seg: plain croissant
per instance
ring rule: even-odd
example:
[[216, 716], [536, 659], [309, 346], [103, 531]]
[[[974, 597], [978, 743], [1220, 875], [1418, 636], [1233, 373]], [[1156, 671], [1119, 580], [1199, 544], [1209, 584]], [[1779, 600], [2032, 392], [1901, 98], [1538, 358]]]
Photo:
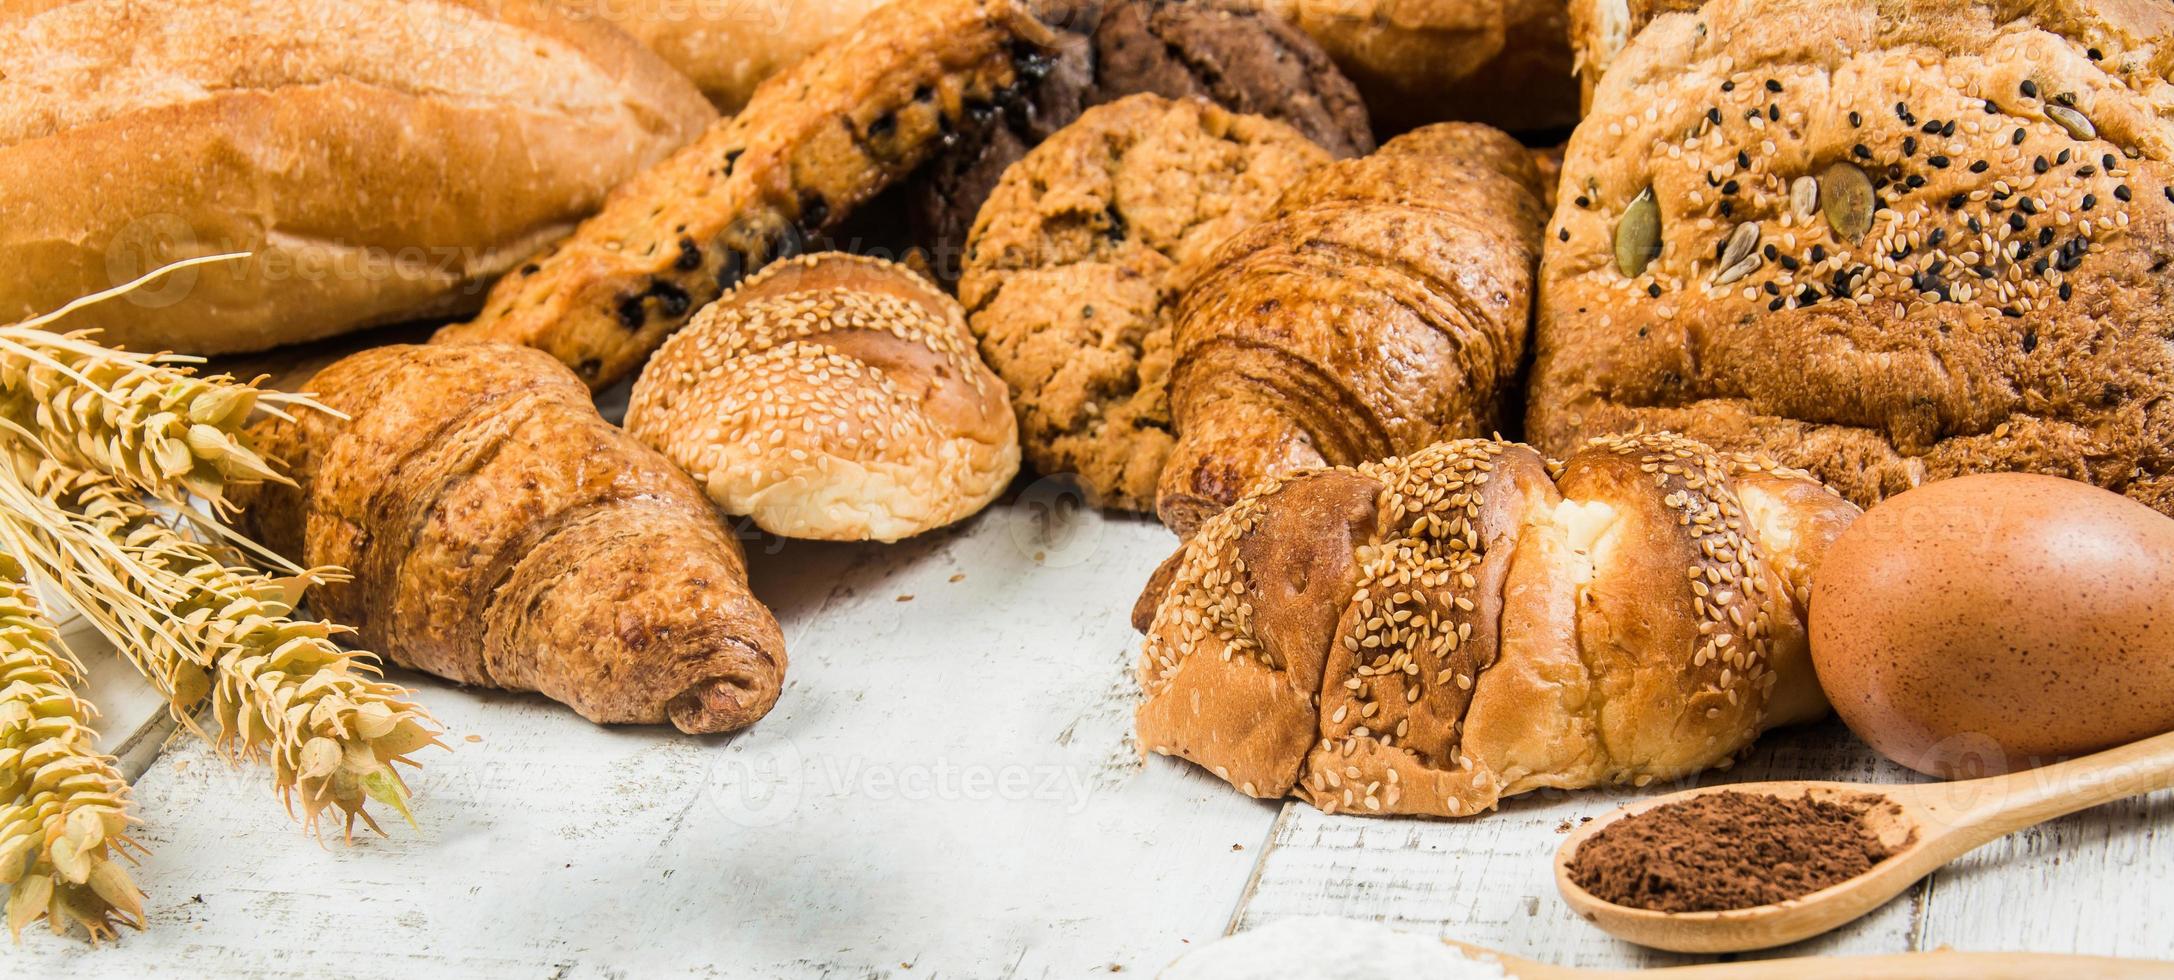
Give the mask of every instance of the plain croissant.
[[1506, 390], [1523, 357], [1543, 215], [1540, 177], [1529, 152], [1502, 132], [1472, 124], [1441, 124], [1393, 140], [1372, 156], [1321, 167], [1288, 191], [1265, 220], [1226, 242], [1182, 296], [1175, 319], [1171, 406], [1178, 439], [1159, 481], [1157, 511], [1182, 536], [1228, 504], [1256, 480], [1309, 467], [1352, 464], [1419, 449], [1442, 439], [1492, 433]]
[[599, 417], [584, 384], [546, 353], [505, 344], [373, 348], [328, 366], [310, 384], [322, 402], [348, 419], [313, 411], [257, 424], [257, 444], [286, 461], [297, 487], [265, 483], [242, 496], [245, 530], [278, 552], [309, 565], [344, 565], [354, 579], [312, 589], [315, 610], [358, 629], [362, 642], [400, 664], [468, 684], [541, 692], [597, 723], [670, 723], [689, 733], [732, 731], [763, 717], [778, 698], [786, 661], [779, 625], [748, 590], [741, 549], [695, 485], [668, 461]]
[[1209, 522], [1157, 572], [1133, 616], [1147, 636], [1140, 659], [1139, 743], [1156, 752], [1190, 759], [1254, 797], [1296, 796], [1329, 811], [1449, 815], [1477, 814], [1516, 792], [1670, 779], [1721, 764], [1768, 727], [1818, 718], [1828, 710], [1810, 663], [1804, 624], [1813, 569], [1858, 510], [1809, 476], [1664, 433], [1597, 440], [1560, 465], [1515, 442], [1454, 440], [1405, 457], [1268, 481]]

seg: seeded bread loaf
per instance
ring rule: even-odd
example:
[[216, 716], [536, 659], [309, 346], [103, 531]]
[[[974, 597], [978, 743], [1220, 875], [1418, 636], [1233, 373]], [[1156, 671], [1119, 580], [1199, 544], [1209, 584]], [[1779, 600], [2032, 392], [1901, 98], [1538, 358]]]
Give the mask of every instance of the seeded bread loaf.
[[201, 353], [252, 351], [386, 322], [473, 311], [490, 281], [574, 226], [610, 189], [699, 132], [715, 115], [688, 82], [619, 31], [528, 0], [0, 0], [0, 322], [13, 322], [183, 258], [233, 251], [253, 252], [248, 260], [186, 270], [122, 300], [87, 307], [63, 321], [69, 328], [100, 328], [107, 343]]
[[1019, 466], [1016, 426], [1004, 384], [981, 362], [958, 302], [915, 273], [891, 262], [824, 252], [772, 265], [707, 308], [660, 349], [635, 385], [626, 418], [628, 432], [687, 469], [726, 513], [751, 515], [765, 531], [797, 538], [893, 541], [952, 523], [981, 510], [1005, 489]]
[[1539, 174], [1527, 149], [1500, 131], [1474, 124], [1445, 122], [1398, 137], [1370, 156], [1320, 167], [1287, 191], [1261, 221], [1223, 244], [1177, 300], [1169, 401], [1177, 439], [1159, 481], [1157, 512], [1167, 526], [1184, 536], [1260, 479], [1326, 465], [1350, 465], [1420, 449], [1442, 440], [1495, 433], [1526, 348], [1543, 212]]
[[1326, 152], [1287, 125], [1229, 112], [1209, 103], [1141, 94], [1091, 109], [1007, 170], [971, 233], [960, 293], [985, 360], [1010, 387], [1026, 459], [1045, 475], [1073, 474], [1098, 506], [1140, 510], [1152, 508], [1156, 483], [1172, 443], [1166, 384], [1171, 361], [1169, 315], [1180, 289], [1222, 242], [1263, 214], [1284, 190], [1330, 158]]
[[729, 731], [754, 723], [775, 704], [786, 663], [779, 625], [748, 590], [741, 548], [700, 492], [674, 465], [599, 417], [585, 387], [546, 354], [501, 344], [375, 347], [327, 366], [308, 387], [342, 417], [314, 411], [260, 422], [252, 430], [258, 446], [286, 461], [295, 486], [261, 483], [238, 494], [247, 534], [303, 565], [341, 565], [354, 579], [319, 585], [308, 596], [316, 612], [356, 628], [363, 644], [400, 664], [466, 684], [543, 693], [597, 723], [670, 724], [690, 734]]
[[627, 32], [689, 78], [722, 112], [735, 112], [745, 105], [760, 82], [790, 67], [830, 41], [853, 30], [862, 18], [887, 0], [767, 0], [761, 3], [699, 2], [692, 0], [620, 0], [594, 5], [573, 0], [557, 0], [573, 12], [593, 12]]
[[499, 282], [478, 319], [441, 330], [437, 340], [513, 342], [547, 351], [596, 388], [632, 374], [668, 335], [742, 278], [775, 260], [799, 254], [861, 205], [926, 162], [973, 120], [1020, 105], [1034, 82], [1049, 70], [1059, 24], [1070, 23], [1089, 0], [932, 0], [880, 7], [855, 29], [761, 86], [743, 111], [620, 188], [604, 208], [571, 236]]
[[1544, 450], [1563, 452], [1589, 436], [1644, 428], [1677, 430], [1727, 449], [1762, 451], [1816, 474], [1861, 504], [1943, 476], [2018, 469], [2088, 480], [2173, 514], [2174, 507], [2174, 191], [2174, 4], [2137, 2], [1927, 0], [1901, 7], [1872, 0], [1714, 0], [1694, 14], [1664, 14], [1643, 30], [1611, 67], [1567, 151], [1560, 202], [1548, 231], [1527, 434]]
[[1813, 568], [1857, 510], [1805, 476], [1659, 434], [1599, 440], [1556, 465], [1523, 445], [1484, 440], [1446, 442], [1404, 457], [1268, 480], [1209, 522], [1156, 573], [1133, 616], [1146, 635], [1139, 666], [1145, 696], [1135, 719], [1143, 747], [1198, 763], [1253, 797], [1296, 796], [1332, 813], [1474, 815], [1519, 792], [1677, 778], [1723, 763], [1767, 728], [1825, 714], [1803, 627]]

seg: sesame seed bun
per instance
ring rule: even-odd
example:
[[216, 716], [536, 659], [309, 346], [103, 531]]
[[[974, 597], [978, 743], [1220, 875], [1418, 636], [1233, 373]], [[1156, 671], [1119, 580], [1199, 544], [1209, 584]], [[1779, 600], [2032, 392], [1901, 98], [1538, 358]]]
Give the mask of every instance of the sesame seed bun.
[[982, 509], [1006, 488], [1020, 463], [1016, 426], [1006, 388], [978, 359], [959, 304], [917, 274], [892, 262], [824, 252], [775, 264], [707, 308], [660, 350], [635, 385], [627, 416], [627, 430], [689, 470], [717, 504], [775, 534], [801, 538], [893, 541], [955, 522]]

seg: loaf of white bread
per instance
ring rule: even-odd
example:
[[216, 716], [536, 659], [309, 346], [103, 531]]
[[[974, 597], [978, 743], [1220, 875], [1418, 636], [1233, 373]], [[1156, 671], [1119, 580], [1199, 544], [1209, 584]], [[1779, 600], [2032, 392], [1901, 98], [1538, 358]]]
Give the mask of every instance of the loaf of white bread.
[[254, 253], [246, 260], [189, 269], [126, 299], [85, 308], [59, 326], [103, 329], [106, 342], [200, 353], [256, 350], [380, 323], [477, 309], [489, 282], [567, 232], [617, 185], [702, 130], [715, 114], [694, 86], [616, 27], [527, 0], [0, 0], [0, 322], [18, 321], [181, 258], [233, 251]]
[[1478, 439], [1442, 443], [1405, 457], [1268, 480], [1209, 522], [1157, 572], [1133, 616], [1147, 636], [1139, 666], [1145, 696], [1135, 719], [1142, 747], [1194, 761], [1252, 796], [1302, 798], [1327, 811], [1465, 816], [1489, 810], [1503, 797], [1532, 790], [1671, 779], [1724, 763], [1769, 727], [1819, 718], [1828, 711], [1810, 662], [1804, 626], [1813, 567], [1859, 511], [1810, 477], [1663, 433], [1596, 440], [1559, 464], [1520, 444]]

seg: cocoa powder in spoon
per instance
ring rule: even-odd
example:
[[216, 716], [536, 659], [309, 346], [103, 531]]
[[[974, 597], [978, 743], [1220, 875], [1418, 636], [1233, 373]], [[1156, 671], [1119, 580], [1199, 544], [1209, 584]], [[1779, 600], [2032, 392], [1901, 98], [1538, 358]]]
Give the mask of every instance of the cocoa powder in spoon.
[[1868, 795], [1838, 799], [1789, 798], [1725, 790], [1661, 806], [1611, 823], [1582, 843], [1567, 868], [1573, 881], [1597, 898], [1619, 905], [1665, 912], [1718, 911], [1776, 903], [1810, 894], [1861, 874], [1899, 849], [1883, 844], [1865, 822], [1875, 808], [1896, 806], [1883, 796]]

